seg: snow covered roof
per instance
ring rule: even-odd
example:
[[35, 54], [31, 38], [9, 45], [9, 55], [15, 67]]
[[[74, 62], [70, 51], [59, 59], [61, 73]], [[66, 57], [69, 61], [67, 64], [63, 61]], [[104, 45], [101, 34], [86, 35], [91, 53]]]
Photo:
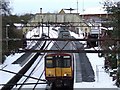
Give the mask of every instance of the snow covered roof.
[[20, 27], [24, 25], [20, 23], [19, 23], [15, 23], [13, 24], [17, 27]]
[[86, 10], [80, 14], [82, 15], [83, 14], [106, 14], [107, 12], [101, 7], [93, 7], [91, 8], [84, 9]]
[[101, 29], [106, 30], [113, 30], [113, 27], [105, 28], [107, 27], [100, 27]]
[[62, 9], [58, 12], [63, 14], [68, 13], [79, 14], [79, 11], [78, 13], [77, 9], [69, 8], [71, 9]]
[[101, 7], [92, 7], [90, 8], [86, 8], [83, 13], [83, 10], [81, 13], [78, 9], [78, 12], [77, 9], [71, 10], [73, 11], [63, 9], [59, 12], [61, 12], [61, 11], [65, 13], [77, 13], [82, 15], [85, 14], [107, 14], [107, 12]]

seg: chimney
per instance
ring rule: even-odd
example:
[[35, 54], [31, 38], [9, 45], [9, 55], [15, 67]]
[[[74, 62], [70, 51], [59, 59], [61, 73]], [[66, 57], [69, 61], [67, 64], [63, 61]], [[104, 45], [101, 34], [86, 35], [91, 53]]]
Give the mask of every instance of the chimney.
[[42, 13], [42, 8], [40, 8], [40, 13]]

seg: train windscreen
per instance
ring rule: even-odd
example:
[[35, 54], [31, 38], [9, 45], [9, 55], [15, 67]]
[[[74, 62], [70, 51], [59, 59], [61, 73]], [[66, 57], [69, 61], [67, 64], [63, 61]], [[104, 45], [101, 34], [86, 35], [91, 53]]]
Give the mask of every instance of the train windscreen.
[[63, 67], [70, 67], [71, 65], [70, 64], [70, 60], [64, 60]]
[[49, 68], [53, 68], [53, 60], [46, 60], [46, 67]]
[[54, 67], [53, 58], [53, 57], [48, 56], [47, 55], [46, 60], [45, 64], [46, 62], [46, 67], [49, 68], [53, 68]]
[[71, 65], [71, 60], [70, 56], [59, 56], [61, 57], [56, 57], [55, 62], [56, 60], [56, 67], [60, 67], [64, 68], [72, 66]]
[[45, 64], [46, 62], [46, 67], [49, 68], [58, 67], [62, 68], [66, 68], [71, 66], [71, 61], [72, 63], [71, 58], [71, 56], [50, 56], [52, 57], [48, 56], [47, 55], [46, 60]]

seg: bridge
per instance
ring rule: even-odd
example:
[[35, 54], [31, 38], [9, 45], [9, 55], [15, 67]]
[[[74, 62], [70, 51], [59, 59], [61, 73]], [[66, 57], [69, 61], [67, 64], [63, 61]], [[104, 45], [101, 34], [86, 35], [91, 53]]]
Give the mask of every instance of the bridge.
[[74, 27], [74, 30], [79, 30], [77, 31], [81, 30], [85, 30], [85, 27], [89, 32], [90, 28], [91, 27], [87, 27], [89, 26], [82, 20], [81, 16], [77, 13], [36, 13], [34, 17], [26, 24], [27, 25], [23, 27], [23, 33], [27, 33], [28, 31], [32, 30], [36, 27], [41, 27], [39, 26], [43, 27], [47, 27], [54, 26], [52, 27], [56, 26], [54, 27], [65, 26]]

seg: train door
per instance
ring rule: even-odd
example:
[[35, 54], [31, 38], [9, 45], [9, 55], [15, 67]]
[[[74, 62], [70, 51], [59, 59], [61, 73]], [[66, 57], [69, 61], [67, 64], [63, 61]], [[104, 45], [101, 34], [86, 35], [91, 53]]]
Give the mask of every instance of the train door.
[[56, 66], [56, 71], [55, 69], [56, 77], [61, 77], [62, 75], [62, 56], [55, 56]]

